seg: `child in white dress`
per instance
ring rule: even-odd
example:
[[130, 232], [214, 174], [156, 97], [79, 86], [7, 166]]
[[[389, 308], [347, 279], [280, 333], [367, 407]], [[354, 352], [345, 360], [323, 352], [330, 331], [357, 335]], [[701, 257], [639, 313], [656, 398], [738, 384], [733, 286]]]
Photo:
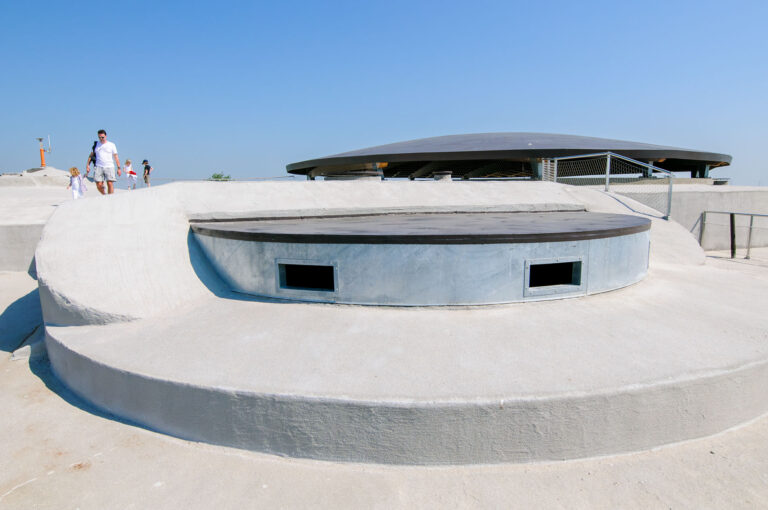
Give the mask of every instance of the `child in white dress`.
[[84, 192], [87, 191], [86, 185], [84, 180], [77, 167], [72, 167], [69, 169], [70, 175], [70, 182], [66, 189], [71, 189], [72, 193], [73, 199], [78, 199], [82, 197]]
[[128, 181], [128, 189], [130, 190], [136, 188], [137, 178], [137, 174], [132, 168], [132, 164], [130, 159], [126, 159], [124, 168], [126, 172], [126, 174]]

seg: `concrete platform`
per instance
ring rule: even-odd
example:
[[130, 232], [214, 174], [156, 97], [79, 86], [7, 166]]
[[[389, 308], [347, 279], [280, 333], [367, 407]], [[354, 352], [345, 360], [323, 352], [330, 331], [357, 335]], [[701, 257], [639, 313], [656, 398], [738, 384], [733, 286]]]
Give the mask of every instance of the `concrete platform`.
[[[747, 273], [703, 263], [703, 253], [680, 225], [655, 219], [651, 228], [651, 266], [646, 280], [622, 290], [578, 299], [488, 307], [407, 309], [249, 301], [226, 290], [189, 238], [189, 218], [215, 215], [253, 217], [266, 214], [261, 203], [273, 207], [272, 216], [287, 215], [293, 202], [334, 204], [338, 209], [372, 208], [389, 211], [427, 205], [453, 209], [581, 210], [628, 213], [624, 205], [599, 192], [543, 183], [501, 184], [434, 184], [426, 186], [352, 183], [289, 183], [291, 194], [278, 203], [266, 201], [277, 185], [220, 188], [215, 197], [200, 186], [166, 186], [140, 196], [91, 201], [88, 232], [111, 224], [100, 245], [114, 270], [95, 281], [65, 272], [61, 260], [82, 255], [95, 245], [86, 238], [65, 238], [59, 228], [85, 204], [61, 208], [47, 225], [37, 255], [49, 354], [55, 374], [80, 396], [119, 416], [180, 437], [292, 456], [360, 462], [411, 464], [521, 462], [594, 456], [644, 449], [712, 434], [758, 417], [767, 410], [768, 320], [758, 311], [766, 284]], [[634, 214], [644, 214], [641, 204], [633, 204]], [[114, 213], [123, 221], [108, 223]], [[248, 207], [237, 198], [250, 197]]]
[[402, 466], [325, 462], [282, 457], [185, 441], [127, 424], [88, 405], [64, 388], [45, 363], [15, 362], [0, 356], [0, 427], [5, 432], [0, 438], [0, 508], [41, 510], [127, 508], [184, 509], [301, 508], [355, 509], [362, 508], [410, 509], [477, 508], [542, 509], [752, 509], [768, 507], [768, 418], [763, 418], [715, 436], [638, 453], [563, 462], [461, 466]]
[[[768, 405], [768, 318], [753, 317], [749, 304], [759, 297], [741, 290], [751, 281], [728, 272], [699, 269], [684, 273], [657, 270], [642, 283], [613, 294], [554, 302], [467, 309], [417, 310], [379, 309], [216, 299], [171, 316], [106, 326], [48, 327], [48, 348], [53, 364], [70, 387], [99, 406], [147, 426], [185, 438], [293, 456], [347, 461], [393, 463], [485, 463], [564, 459], [638, 450], [715, 433], [753, 418]], [[702, 316], [679, 307], [694, 290], [700, 299], [727, 303], [728, 323], [719, 315]], [[297, 322], [313, 325], [310, 332], [296, 327]]]
[[[68, 172], [50, 167], [44, 169], [32, 169], [16, 174], [0, 174], [0, 271], [20, 272], [30, 270], [34, 272], [33, 256], [45, 223], [58, 206], [68, 200], [72, 200], [71, 192], [65, 189], [69, 182]], [[89, 189], [95, 189], [95, 185], [91, 185]]]

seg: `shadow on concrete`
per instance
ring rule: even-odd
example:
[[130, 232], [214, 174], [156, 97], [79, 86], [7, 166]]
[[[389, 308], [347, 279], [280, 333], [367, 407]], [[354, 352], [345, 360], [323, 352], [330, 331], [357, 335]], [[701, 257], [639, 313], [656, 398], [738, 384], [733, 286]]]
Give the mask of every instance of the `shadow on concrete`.
[[626, 202], [619, 197], [614, 194], [606, 193], [605, 194], [616, 201], [620, 204], [634, 213], [651, 218], [664, 219], [664, 215], [658, 211], [657, 214], [652, 214], [645, 212], [637, 210], [631, 206]]
[[193, 233], [190, 228], [188, 235], [187, 242], [191, 264], [196, 275], [207, 289], [219, 298], [246, 301], [277, 303], [295, 302], [294, 300], [280, 299], [244, 294], [233, 291], [219, 275], [209, 260], [196, 240]]
[[74, 407], [95, 416], [131, 426], [154, 432], [159, 432], [143, 425], [110, 413], [94, 405], [82, 398], [72, 391], [55, 376], [51, 367], [49, 360], [47, 358], [43, 359], [29, 360], [30, 371], [44, 383], [46, 388]]
[[31, 278], [37, 281], [36, 264], [36, 259], [33, 255], [33, 257], [28, 268], [27, 273]]
[[231, 298], [233, 293], [221, 278], [213, 267], [197, 241], [191, 229], [188, 233], [187, 242], [190, 259], [191, 264], [196, 275], [207, 289], [208, 288], [216, 297]]
[[39, 297], [38, 288], [34, 290], [10, 304], [0, 315], [0, 350], [7, 352], [13, 352], [43, 321]]

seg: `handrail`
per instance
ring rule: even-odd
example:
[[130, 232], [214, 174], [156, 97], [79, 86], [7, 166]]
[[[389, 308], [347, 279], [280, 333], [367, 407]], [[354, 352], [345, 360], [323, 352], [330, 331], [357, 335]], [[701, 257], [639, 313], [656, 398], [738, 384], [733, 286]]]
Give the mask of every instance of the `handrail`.
[[673, 172], [662, 168], [657, 167], [651, 164], [640, 161], [609, 151], [610, 152], [593, 153], [589, 154], [549, 158], [554, 161], [557, 161], [571, 159], [580, 159], [597, 157], [602, 156], [607, 156], [614, 157], [645, 167], [649, 168], [668, 175], [674, 177]]
[[768, 214], [735, 212], [725, 211], [702, 211], [700, 221], [699, 242], [702, 246], [707, 214], [729, 214], [730, 242], [730, 247], [731, 259], [735, 258], [736, 251], [735, 224], [735, 216], [749, 216], [750, 219], [747, 242], [747, 251], [745, 259], [750, 259], [751, 245], [754, 221], [754, 217], [768, 217]]
[[606, 160], [605, 183], [605, 191], [610, 192], [611, 158], [617, 158], [649, 169], [651, 174], [655, 171], [666, 175], [669, 180], [669, 184], [667, 198], [667, 211], [663, 218], [668, 221], [671, 216], [672, 197], [674, 173], [668, 170], [657, 167], [649, 163], [645, 163], [613, 152], [605, 152], [550, 158], [549, 159], [554, 162], [554, 180], [557, 182], [558, 162], [563, 160], [595, 158], [604, 156], [608, 159]]

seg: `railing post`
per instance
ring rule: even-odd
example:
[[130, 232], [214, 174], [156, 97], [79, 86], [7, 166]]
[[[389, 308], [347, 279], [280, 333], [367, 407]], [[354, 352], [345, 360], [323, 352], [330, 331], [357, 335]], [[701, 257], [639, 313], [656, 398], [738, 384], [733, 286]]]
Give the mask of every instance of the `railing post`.
[[706, 218], [707, 212], [703, 211], [701, 214], [700, 222], [699, 241], [701, 247], [703, 248], [704, 231], [705, 231]]
[[730, 213], [730, 243], [731, 259], [735, 258], [736, 251], [735, 220], [735, 213]]
[[751, 240], [752, 236], [753, 227], [754, 215], [750, 215], [750, 221], [748, 233], [747, 246], [746, 256], [745, 259], [750, 259]]
[[670, 173], [668, 176], [669, 181], [668, 194], [668, 199], [666, 216], [664, 218], [665, 220], [669, 220], [671, 216], [672, 197], [673, 187], [673, 175]]
[[606, 168], [605, 189], [606, 192], [610, 191], [610, 181], [611, 159], [611, 155], [607, 154]]

